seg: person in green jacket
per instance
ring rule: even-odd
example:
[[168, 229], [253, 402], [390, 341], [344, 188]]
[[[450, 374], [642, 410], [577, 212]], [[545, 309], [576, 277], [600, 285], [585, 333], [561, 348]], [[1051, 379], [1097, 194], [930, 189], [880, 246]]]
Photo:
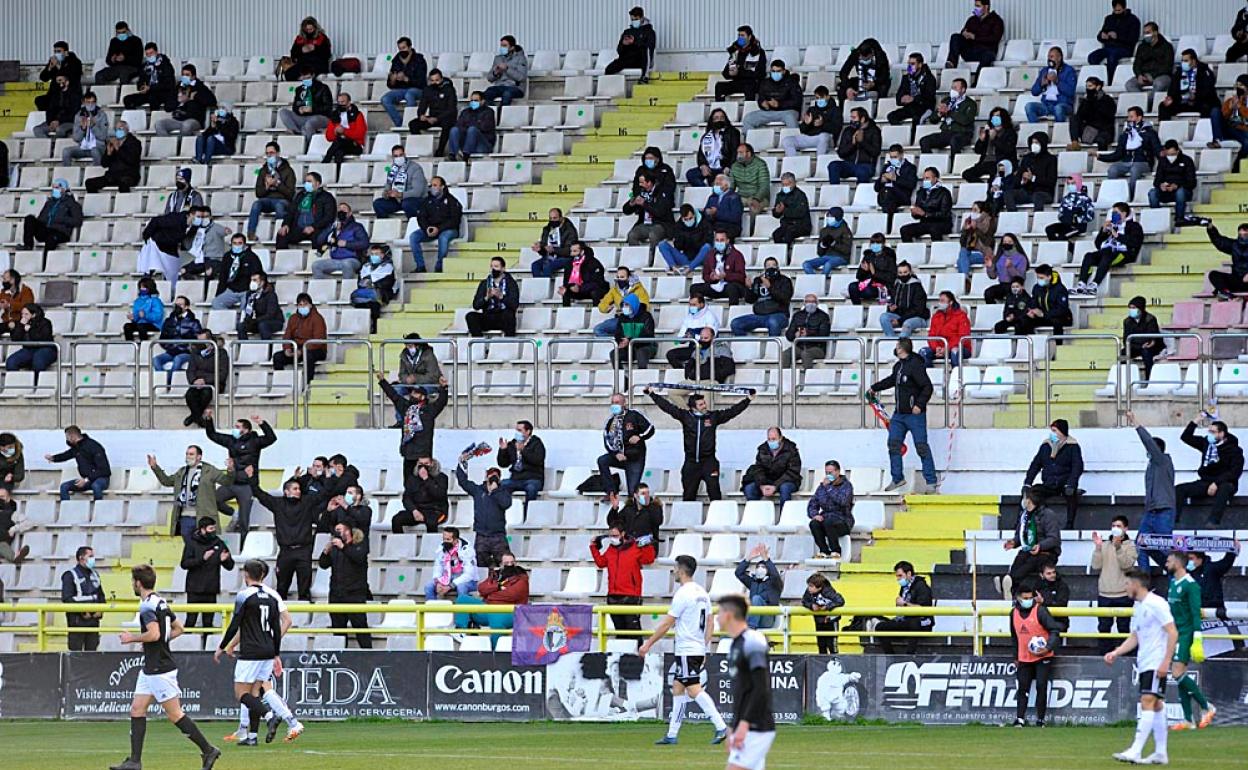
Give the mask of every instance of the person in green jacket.
[[[1186, 553], [1175, 551], [1168, 555], [1165, 566], [1172, 577], [1169, 586], [1167, 599], [1178, 633], [1178, 639], [1171, 668], [1171, 674], [1178, 686], [1184, 720], [1170, 729], [1181, 730], [1208, 727], [1216, 714], [1216, 709], [1212, 706], [1199, 686], [1188, 673], [1188, 668], [1193, 660], [1192, 646], [1196, 635], [1201, 629], [1201, 587], [1188, 572], [1194, 565]], [[1198, 724], [1193, 717], [1193, 699], [1199, 704], [1203, 712]]]
[[730, 173], [733, 184], [743, 203], [755, 216], [769, 208], [770, 194], [770, 171], [762, 158], [756, 156], [753, 146], [748, 143], [743, 143], [738, 147], [737, 162], [732, 165]]
[[940, 125], [940, 129], [937, 133], [924, 136], [920, 141], [921, 152], [929, 153], [939, 149], [949, 148], [952, 154], [956, 154], [973, 142], [978, 106], [976, 101], [967, 96], [967, 81], [963, 78], [957, 78], [952, 81], [950, 95], [939, 103], [929, 122]]

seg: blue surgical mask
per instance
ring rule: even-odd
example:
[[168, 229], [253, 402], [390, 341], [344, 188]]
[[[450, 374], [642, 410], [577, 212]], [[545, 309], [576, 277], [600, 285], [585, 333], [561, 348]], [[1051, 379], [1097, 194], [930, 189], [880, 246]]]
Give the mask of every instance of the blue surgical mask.
[[1122, 217], [1120, 213], [1115, 211], [1110, 214], [1110, 220], [1113, 224], [1117, 225], [1122, 221]]
[[89, 556], [85, 562], [85, 566], [90, 570], [95, 570], [96, 566], [96, 560], [94, 556]]
[[781, 185], [781, 192], [785, 194], [790, 194], [793, 190], [793, 185]]
[[644, 494], [638, 494], [637, 498], [638, 504], [642, 506], [646, 506], [649, 501], [649, 497]]
[[497, 55], [504, 56], [508, 55], [510, 49], [505, 46], [499, 46], [497, 50]]
[[51, 193], [51, 197], [54, 199], [58, 199], [62, 197], [62, 190], [58, 187], [56, 188], [52, 188]]
[[241, 438], [241, 430], [236, 427], [231, 429], [231, 436], [235, 439]]
[[777, 450], [780, 446], [780, 440], [770, 440], [770, 439], [766, 442], [769, 449], [773, 451]]
[[693, 306], [690, 306], [687, 313], [691, 316], [697, 315], [701, 310], [701, 308]]
[[652, 158], [647, 158], [643, 160], [643, 164], [646, 168], [651, 170], [655, 168], [657, 164], [656, 160]]
[[909, 586], [911, 582], [910, 578], [903, 577], [896, 579], [899, 585], [904, 588]]
[[1138, 319], [1140, 316], [1140, 310], [1134, 307], [1128, 308], [1128, 316], [1133, 319]]
[[883, 244], [875, 242], [869, 244], [868, 248], [871, 252], [876, 253], [881, 253], [883, 246]]
[[267, 156], [265, 161], [267, 165], [271, 168], [275, 168], [278, 164], [279, 156]]
[[1185, 568], [1188, 572], [1194, 571], [1196, 569], [1196, 565], [1194, 561], [1189, 559], [1186, 563]]
[[311, 308], [307, 306], [298, 306], [297, 311], [298, 315], [302, 317], [306, 317], [310, 315]]
[[525, 435], [520, 431], [515, 431], [513, 435], [514, 440], [518, 443], [522, 443], [525, 439]]
[[120, 140], [124, 139], [126, 136], [126, 131], [122, 129], [116, 129], [114, 132], [115, 137]]
[[726, 252], [728, 244], [725, 242], [714, 242], [714, 248], [716, 252], [722, 253]]
[[827, 226], [835, 228], [840, 226], [841, 220], [838, 218], [830, 216], [826, 216], [825, 219], [825, 223]]
[[1212, 433], [1206, 434], [1207, 442], [1210, 444], [1216, 444], [1218, 440]]
[[311, 88], [313, 83], [313, 79], [309, 78], [301, 79], [301, 85], [305, 88]]
[[480, 108], [481, 104], [479, 100], [469, 100], [469, 108], [473, 110], [477, 110]]
[[202, 217], [192, 217], [192, 224], [195, 226], [201, 226], [205, 223]]
[[246, 247], [245, 245], [233, 244], [231, 246], [231, 252], [236, 255], [241, 254], [245, 251]]
[[641, 20], [634, 19], [630, 21], [630, 27], [634, 29], [639, 29], [642, 23]]
[[218, 118], [224, 118], [228, 115], [227, 110], [223, 109], [218, 109], [216, 112]]
[[157, 59], [156, 54], [151, 56], [146, 56], [145, 61], [150, 64], [156, 63]]
[[369, 254], [369, 263], [375, 266], [381, 264], [382, 260], [381, 255], [375, 254]]
[[743, 35], [739, 35], [736, 40], [736, 44], [740, 47], [744, 47], [747, 43], [747, 38]]
[[1020, 598], [1018, 601], [1019, 606], [1024, 609], [1030, 609], [1034, 606], [1035, 602], [1035, 598], [1024, 599]]
[[815, 99], [815, 105], [820, 109], [825, 109], [828, 105], [828, 99]]
[[618, 404], [610, 404], [610, 411], [611, 415], [616, 416], [622, 414], [623, 410], [623, 406]]
[[65, 56], [65, 54], [61, 52], [54, 52], [53, 56], [58, 63], [63, 63]]
[[1079, 191], [1075, 184], [1067, 184], [1065, 188], [1065, 192], [1069, 195], [1071, 194], [1075, 194]]
[[1000, 127], [1002, 124], [1002, 119], [1000, 115], [991, 115], [990, 122], [993, 127]]
[[1055, 431], [1050, 430], [1048, 441], [1055, 444], [1060, 441], [1060, 435]]
[[1185, 60], [1181, 62], [1181, 68], [1184, 73], [1189, 72], [1192, 68], [1191, 63]]
[[930, 190], [934, 185], [933, 181], [928, 179], [924, 179], [922, 183], [923, 190]]
[[313, 192], [314, 186], [312, 182], [305, 181], [303, 185], [304, 190], [309, 193]]
[[179, 81], [181, 86], [190, 86], [193, 82], [191, 76], [181, 76]]
[[782, 78], [784, 73], [781, 70], [780, 72], [776, 71], [771, 71], [770, 74], [771, 79], [775, 82], [779, 82]]
[[354, 493], [348, 492], [344, 494], [344, 502], [349, 506], [353, 506], [355, 502], [355, 498]]
[[117, 40], [123, 42], [129, 39], [130, 34], [126, 32], [120, 32], [116, 34]]

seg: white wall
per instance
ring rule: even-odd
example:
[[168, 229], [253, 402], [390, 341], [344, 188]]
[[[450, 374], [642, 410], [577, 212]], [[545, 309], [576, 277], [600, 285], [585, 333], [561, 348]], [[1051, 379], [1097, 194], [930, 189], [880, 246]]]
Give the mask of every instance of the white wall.
[[[627, 9], [640, 3], [655, 22], [660, 51], [721, 49], [731, 43], [737, 23], [750, 23], [765, 46], [852, 43], [870, 35], [894, 43], [946, 41], [970, 12], [971, 0], [774, 0], [640, 0], [455, 0], [404, 2], [393, 0], [320, 0], [255, 2], [251, 0], [115, 0], [107, 3], [56, 3], [10, 2], [5, 10], [9, 38], [0, 57], [40, 63], [49, 56], [52, 41], [65, 38], [85, 61], [103, 55], [115, 22], [123, 18], [143, 40], [154, 39], [174, 57], [274, 55], [288, 50], [302, 15], [315, 14], [330, 35], [336, 54], [389, 51], [398, 35], [408, 35], [423, 52], [492, 50], [501, 34], [513, 33], [528, 51], [612, 48], [627, 22]], [[995, 5], [1007, 24], [1007, 37], [1062, 38], [1093, 37], [1110, 3], [1094, 0], [999, 0]], [[1130, 4], [1142, 20], [1156, 19], [1171, 40], [1181, 33], [1212, 35], [1228, 32], [1235, 13], [1243, 4], [1234, 0], [1135, 0]]]

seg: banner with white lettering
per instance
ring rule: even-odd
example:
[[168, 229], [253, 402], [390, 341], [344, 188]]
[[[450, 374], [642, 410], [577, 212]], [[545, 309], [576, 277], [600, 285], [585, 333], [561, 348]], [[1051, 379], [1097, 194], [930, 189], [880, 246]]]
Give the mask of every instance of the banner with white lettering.
[[547, 694], [545, 683], [546, 666], [512, 667], [510, 654], [478, 653], [433, 653], [429, 655], [428, 682], [429, 718], [459, 721], [524, 721], [545, 719]]
[[[64, 694], [61, 716], [66, 719], [127, 719], [134, 688], [143, 665], [143, 654], [139, 651], [123, 653], [64, 653], [63, 676]], [[224, 659], [220, 665], [214, 665], [210, 653], [176, 653], [178, 683], [181, 689], [181, 707], [194, 718], [206, 718], [232, 714], [237, 718], [238, 704], [233, 692], [233, 659]], [[159, 705], [152, 703], [148, 715], [163, 714]]]
[[[769, 660], [771, 675], [773, 713], [776, 723], [794, 723], [800, 721], [806, 711], [805, 688], [805, 656], [795, 655], [770, 655]], [[722, 716], [730, 723], [734, 715], [733, 684], [727, 655], [713, 655], [706, 658], [703, 680], [703, 687], [711, 696]], [[687, 707], [686, 721], [709, 721], [697, 704], [690, 702]], [[669, 688], [664, 699], [664, 718], [670, 714], [672, 703], [671, 693]], [[675, 662], [675, 656], [666, 655], [664, 668], [669, 674]]]
[[627, 721], [658, 718], [665, 685], [662, 655], [650, 655], [645, 658], [629, 653], [572, 653], [546, 668], [547, 717], [554, 720]]

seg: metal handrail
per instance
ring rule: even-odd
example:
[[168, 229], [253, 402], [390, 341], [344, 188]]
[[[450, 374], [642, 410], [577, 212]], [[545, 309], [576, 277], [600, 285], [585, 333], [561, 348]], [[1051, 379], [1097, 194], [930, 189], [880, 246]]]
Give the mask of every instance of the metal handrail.
[[[43, 348], [52, 347], [58, 352], [54, 362], [55, 368], [55, 384], [53, 388], [56, 410], [56, 425], [64, 425], [63, 414], [63, 392], [65, 388], [64, 367], [64, 356], [60, 344], [54, 341], [43, 342], [31, 341], [16, 341], [10, 340], [0, 340], [0, 354], [6, 361], [9, 355], [8, 348], [17, 348], [32, 347]], [[39, 375], [47, 372], [32, 372], [36, 381]]]
[[137, 341], [92, 339], [77, 339], [67, 341], [70, 351], [70, 381], [69, 385], [70, 401], [70, 423], [77, 423], [77, 406], [79, 386], [77, 380], [78, 363], [77, 358], [77, 349], [84, 345], [98, 345], [103, 348], [114, 347], [129, 347], [133, 355], [130, 363], [122, 365], [133, 367], [134, 380], [132, 386], [116, 385], [118, 386], [102, 385], [83, 388], [102, 392], [115, 389], [125, 391], [133, 396], [134, 415], [133, 428], [137, 429], [141, 427], [141, 373], [140, 369], [141, 359], [141, 343]]
[[[149, 427], [156, 428], [155, 408], [156, 396], [156, 372], [165, 372], [155, 368], [154, 359], [156, 355], [155, 351], [160, 341], [156, 340], [153, 344], [148, 346], [148, 368], [152, 373], [147, 391]], [[223, 353], [214, 340], [185, 340], [188, 347], [206, 345], [211, 346], [213, 353], [213, 364], [214, 372], [219, 371], [219, 357]], [[221, 388], [208, 385], [199, 386], [187, 381], [187, 388], [210, 388], [213, 392], [213, 404], [214, 414], [220, 412], [220, 394]], [[184, 369], [169, 371], [170, 378], [177, 371], [186, 371]], [[167, 340], [171, 343], [182, 342], [184, 340]], [[189, 355], [195, 355], [195, 351], [191, 351]], [[173, 387], [171, 383], [166, 389]]]
[[[847, 335], [821, 337], [800, 337], [801, 342], [816, 343], [852, 342], [858, 346], [858, 384], [856, 399], [859, 403], [860, 421], [859, 428], [865, 428], [867, 407], [865, 398], [866, 382], [866, 363], [868, 347], [865, 337]], [[793, 350], [791, 365], [791, 382], [793, 389], [791, 396], [791, 428], [799, 428], [798, 412], [799, 390], [799, 362], [796, 350], [797, 338], [788, 349]]]
[[[1052, 388], [1052, 363], [1058, 341], [1067, 340], [1075, 341], [1108, 340], [1115, 344], [1114, 366], [1121, 366], [1118, 354], [1121, 350], [1122, 342], [1118, 335], [1103, 333], [1101, 334], [1075, 334], [1047, 335], [1045, 343], [1044, 392], [1045, 414], [1045, 424], [1051, 424]], [[1114, 427], [1120, 427], [1122, 414], [1122, 370], [1114, 381], [1115, 415]], [[1098, 380], [1092, 381], [1073, 380], [1061, 382], [1062, 385], [1104, 385], [1104, 381]]]
[[[1012, 341], [1025, 343], [1028, 351], [1026, 377], [1022, 378], [1026, 392], [1029, 418], [1027, 427], [1035, 427], [1035, 394], [1032, 376], [1035, 370], [1035, 352], [1033, 339], [1027, 335], [991, 334], [971, 334], [964, 338], [973, 342], [995, 339], [1004, 339]], [[964, 391], [964, 373], [961, 366], [965, 364], [966, 355], [959, 355], [959, 373], [960, 391]], [[965, 410], [960, 407], [964, 403], [960, 393], [957, 428], [964, 428]], [[1013, 368], [1012, 359], [1005, 362]], [[1015, 385], [1019, 384], [1016, 379]]]
[[[273, 346], [282, 344], [282, 339], [273, 340], [255, 339], [244, 340], [234, 339], [229, 341], [230, 348], [231, 374], [230, 384], [227, 402], [230, 421], [234, 421], [235, 404], [237, 385], [240, 373], [239, 364], [241, 357], [241, 352], [244, 346], [270, 346], [269, 360], [271, 360]], [[302, 360], [300, 356], [294, 356], [292, 360], [293, 374], [291, 393], [292, 427], [299, 428], [299, 399], [302, 365]]]
[[492, 387], [488, 385], [477, 386], [473, 383], [474, 359], [473, 354], [473, 347], [494, 343], [513, 343], [530, 348], [532, 353], [531, 368], [532, 373], [531, 384], [533, 395], [533, 422], [535, 426], [539, 423], [540, 411], [540, 390], [538, 386], [539, 366], [539, 340], [534, 338], [498, 337], [470, 338], [467, 347], [468, 374], [467, 405], [467, 424], [470, 428], [473, 424], [473, 415], [474, 395], [478, 387], [483, 390], [488, 390]]
[[326, 366], [330, 363], [331, 355], [337, 346], [364, 346], [367, 356], [368, 374], [365, 383], [357, 383], [334, 381], [327, 384], [322, 380], [321, 388], [331, 387], [335, 389], [364, 389], [366, 398], [365, 402], [368, 407], [370, 427], [374, 429], [378, 427], [376, 411], [372, 408], [376, 383], [372, 342], [366, 338], [328, 338], [307, 340], [302, 347], [297, 347], [293, 341], [285, 341], [282, 350], [287, 345], [295, 348], [296, 355], [292, 357], [302, 361], [305, 378], [301, 380], [296, 366], [294, 391], [302, 393], [303, 425], [310, 428], [310, 412], [311, 392], [316, 385], [316, 381], [305, 376], [312, 371], [314, 365], [310, 360], [309, 346], [324, 345], [326, 349]]
[[[880, 377], [881, 346], [888, 344], [895, 344], [901, 337], [878, 337], [874, 339], [870, 357], [873, 382], [878, 381]], [[942, 427], [950, 427], [950, 395], [949, 391], [950, 377], [950, 364], [947, 355], [941, 359], [944, 384], [942, 402], [944, 415]], [[948, 339], [942, 336], [920, 335], [911, 335], [907, 338], [913, 341], [939, 341], [943, 343], [947, 352], [949, 346]], [[914, 351], [911, 355], [920, 356], [919, 348], [916, 346]], [[961, 407], [961, 399], [962, 387], [959, 391], [959, 411]]]
[[[1122, 353], [1124, 368], [1128, 372], [1131, 364], [1130, 349], [1132, 341], [1138, 340], [1159, 339], [1164, 340], [1168, 339], [1189, 338], [1197, 340], [1198, 349], [1203, 343], [1201, 335], [1193, 332], [1171, 332], [1173, 333], [1143, 334], [1131, 334], [1126, 337]], [[1197, 389], [1194, 396], [1197, 410], [1205, 405], [1205, 363], [1199, 360], [1192, 365], [1197, 366]], [[1127, 411], [1132, 409], [1132, 395], [1137, 388], [1129, 381], [1125, 390], [1124, 407]], [[1174, 384], [1181, 387], [1185, 384], [1182, 378], [1177, 381], [1156, 380], [1150, 377], [1147, 384]]]
[[1203, 347], [1201, 353], [1201, 359], [1202, 373], [1206, 366], [1208, 375], [1205, 381], [1208, 386], [1207, 396], [1213, 399], [1217, 399], [1217, 386], [1220, 381], [1216, 376], [1215, 354], [1216, 340], [1221, 339], [1237, 339], [1248, 343], [1248, 332], [1216, 332], [1209, 335], [1207, 346]]
[[[547, 426], [552, 426], [554, 422], [554, 390], [555, 386], [554, 365], [555, 350], [561, 345], [578, 344], [589, 344], [591, 351], [594, 342], [614, 344], [614, 338], [591, 335], [569, 335], [544, 340], [545, 353], [544, 360], [545, 366]], [[615, 351], [611, 353], [612, 373], [612, 392], [618, 392], [620, 386], [619, 369], [614, 363]], [[594, 386], [591, 381], [589, 385], [572, 387], [583, 387], [592, 391]]]
[[[450, 344], [450, 376], [445, 377], [448, 381], [449, 407], [451, 411], [452, 427], [459, 428], [458, 411], [458, 375], [460, 363], [458, 353], [461, 338], [448, 337], [422, 338], [419, 342], [431, 345], [436, 344]], [[371, 343], [377, 348], [378, 354], [377, 371], [387, 373], [391, 370], [386, 365], [386, 347], [395, 345], [406, 346], [414, 341], [400, 338], [387, 338]], [[376, 400], [377, 405], [384, 411], [386, 401], [384, 397]], [[439, 365], [443, 370], [444, 377], [447, 360], [439, 358]], [[373, 425], [384, 424], [384, 419], [380, 422], [374, 419]]]
[[[692, 337], [670, 336], [660, 337], [640, 337], [630, 339], [628, 345], [628, 380], [630, 384], [628, 399], [631, 407], [631, 388], [634, 361], [633, 346], [637, 344], [670, 342], [687, 344], [694, 341]], [[735, 342], [760, 342], [765, 345], [776, 344], [778, 353], [783, 353], [783, 338], [750, 336], [741, 337], [723, 336], [715, 336], [715, 343], [723, 343], [730, 346]], [[777, 385], [777, 426], [783, 426], [784, 408], [784, 379], [782, 375]], [[715, 357], [711, 355], [709, 370], [711, 383], [715, 383]], [[785, 369], [778, 364], [780, 356], [778, 354], [776, 370], [779, 374]], [[705, 382], [698, 379], [698, 383]]]

